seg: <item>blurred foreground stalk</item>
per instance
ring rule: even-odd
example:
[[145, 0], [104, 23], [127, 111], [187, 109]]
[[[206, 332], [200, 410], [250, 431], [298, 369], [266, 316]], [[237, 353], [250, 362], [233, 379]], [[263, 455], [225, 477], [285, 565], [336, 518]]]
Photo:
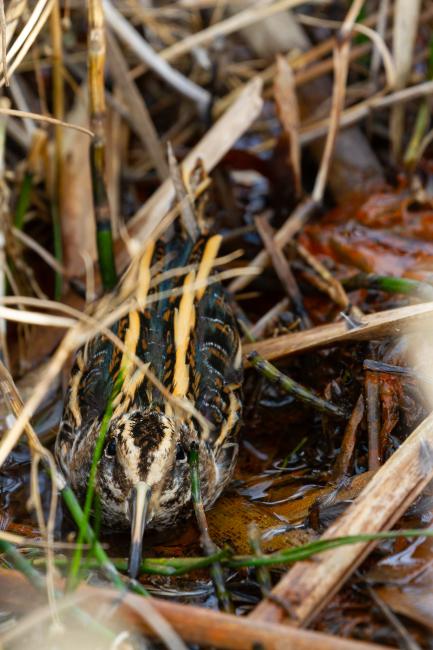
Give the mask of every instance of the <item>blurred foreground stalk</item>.
[[88, 0], [88, 19], [89, 29], [88, 52], [89, 95], [90, 117], [90, 128], [95, 134], [90, 147], [90, 161], [92, 180], [92, 184], [98, 255], [102, 283], [105, 290], [111, 290], [117, 282], [117, 277], [113, 247], [113, 238], [110, 211], [104, 177], [105, 173], [105, 117], [106, 113], [104, 76], [106, 47], [105, 40], [105, 26], [101, 0]]
[[[60, 14], [59, 0], [55, 0], [51, 14], [52, 61], [53, 89], [53, 107], [54, 117], [59, 120], [63, 120], [64, 116], [63, 58], [62, 53], [62, 34]], [[60, 219], [60, 198], [62, 190], [61, 184], [63, 159], [63, 145], [62, 126], [56, 124], [55, 128], [55, 147], [52, 186], [52, 194], [51, 203], [53, 230], [54, 248], [54, 253], [57, 260], [61, 265], [63, 257], [62, 237]], [[55, 280], [55, 299], [60, 300], [62, 292], [62, 275], [56, 271]]]

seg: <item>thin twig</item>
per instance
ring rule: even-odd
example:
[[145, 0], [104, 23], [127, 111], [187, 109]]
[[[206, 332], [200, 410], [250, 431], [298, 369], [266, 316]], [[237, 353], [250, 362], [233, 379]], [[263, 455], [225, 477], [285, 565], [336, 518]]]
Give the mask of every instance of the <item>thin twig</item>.
[[[433, 81], [427, 81], [392, 93], [383, 97], [382, 92], [345, 110], [341, 117], [340, 124], [340, 128], [345, 128], [352, 125], [368, 116], [371, 111], [387, 108], [400, 103], [405, 103], [414, 99], [431, 95], [433, 92]], [[301, 127], [301, 131], [300, 140], [302, 144], [306, 144], [326, 134], [329, 128], [330, 122], [328, 117], [305, 127]]]
[[[277, 232], [274, 237], [274, 244], [280, 248], [284, 247], [299, 231], [317, 209], [317, 204], [313, 199], [309, 198], [300, 203]], [[258, 273], [265, 268], [271, 259], [267, 250], [263, 250], [247, 265], [251, 268], [256, 268]], [[238, 292], [246, 287], [253, 280], [250, 278], [238, 278], [229, 285], [230, 292]]]
[[[215, 38], [225, 35], [226, 36], [236, 31], [239, 31], [247, 27], [286, 10], [297, 6], [303, 4], [303, 0], [278, 0], [276, 2], [262, 6], [249, 7], [224, 20], [187, 37], [162, 51], [159, 55], [169, 62], [173, 60], [197, 47], [205, 45], [213, 42]], [[322, 0], [323, 3], [328, 0]]]
[[335, 462], [333, 470], [333, 477], [335, 481], [341, 480], [344, 476], [348, 474], [350, 469], [356, 445], [357, 430], [364, 416], [364, 401], [363, 394], [361, 393], [356, 403], [343, 435], [343, 437], [339, 453]]
[[[55, 148], [51, 194], [51, 207], [54, 247], [54, 251], [57, 262], [61, 265], [63, 258], [63, 248], [60, 203], [62, 193], [63, 163], [63, 132], [61, 127], [58, 123], [55, 127]], [[51, 15], [52, 62], [53, 72], [53, 102], [54, 114], [59, 123], [63, 121], [64, 111], [63, 63], [62, 42], [62, 32], [59, 0], [55, 0]], [[55, 297], [59, 300], [62, 294], [63, 284], [62, 274], [55, 273]]]
[[304, 306], [302, 296], [297, 283], [290, 266], [280, 247], [276, 244], [273, 235], [273, 230], [265, 216], [255, 218], [255, 224], [261, 238], [269, 255], [276, 273], [284, 289], [292, 302], [295, 313], [301, 320], [305, 329], [311, 327], [311, 322]]
[[50, 124], [76, 130], [89, 136], [93, 137], [94, 133], [90, 130], [84, 127], [59, 120], [55, 118], [48, 116], [30, 112], [26, 112], [14, 109], [6, 108], [2, 107], [0, 110], [0, 114], [13, 116], [23, 118], [30, 118], [36, 121], [44, 122]]
[[368, 466], [370, 470], [375, 470], [379, 468], [381, 463], [379, 438], [380, 432], [380, 416], [379, 389], [380, 385], [378, 375], [371, 373], [368, 370], [365, 374], [365, 399], [367, 415], [368, 443]]

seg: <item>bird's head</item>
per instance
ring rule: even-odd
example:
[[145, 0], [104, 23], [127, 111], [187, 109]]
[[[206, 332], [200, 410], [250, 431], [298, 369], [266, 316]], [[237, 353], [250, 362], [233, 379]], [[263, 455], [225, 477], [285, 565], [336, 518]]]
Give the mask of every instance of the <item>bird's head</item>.
[[[154, 410], [149, 409], [129, 412], [112, 420], [105, 437], [102, 454], [97, 466], [95, 488], [98, 497], [104, 524], [111, 527], [131, 527], [132, 547], [130, 564], [135, 564], [131, 569], [131, 573], [136, 573], [141, 553], [141, 541], [144, 529], [165, 527], [177, 519], [179, 512], [190, 501], [191, 495], [188, 460], [188, 448], [197, 436], [194, 426], [191, 422], [181, 423], [175, 418]], [[71, 450], [68, 465], [70, 483], [79, 495], [83, 496], [86, 490], [96, 443], [100, 432], [101, 420], [95, 420], [80, 434], [76, 436], [76, 442]]]

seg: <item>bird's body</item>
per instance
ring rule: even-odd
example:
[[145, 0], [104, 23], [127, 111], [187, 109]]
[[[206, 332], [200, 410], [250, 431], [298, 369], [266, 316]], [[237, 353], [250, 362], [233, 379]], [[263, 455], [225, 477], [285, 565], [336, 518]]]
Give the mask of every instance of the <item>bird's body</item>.
[[[130, 526], [131, 520], [129, 496], [134, 485], [143, 481], [153, 492], [147, 527], [159, 529], [172, 525], [190, 511], [191, 491], [187, 454], [192, 443], [198, 444], [203, 503], [207, 508], [215, 501], [231, 477], [238, 450], [237, 437], [241, 409], [240, 388], [242, 376], [240, 341], [236, 323], [222, 285], [217, 282], [204, 286], [218, 249], [219, 238], [199, 238], [196, 243], [184, 234], [165, 243], [161, 241], [148, 247], [141, 262], [137, 307], [113, 326], [111, 331], [125, 343], [122, 351], [105, 334], [99, 334], [79, 351], [73, 367], [64, 406], [63, 419], [56, 443], [56, 458], [70, 484], [82, 499], [85, 493], [96, 442], [108, 403], [112, 400], [112, 413], [97, 471], [95, 486], [105, 525], [116, 528]], [[177, 409], [152, 380], [150, 372], [176, 400], [188, 400], [210, 424], [208, 435], [203, 435], [198, 420]], [[137, 365], [130, 354], [136, 354], [142, 363]], [[180, 274], [174, 270], [180, 267], [188, 267]]]

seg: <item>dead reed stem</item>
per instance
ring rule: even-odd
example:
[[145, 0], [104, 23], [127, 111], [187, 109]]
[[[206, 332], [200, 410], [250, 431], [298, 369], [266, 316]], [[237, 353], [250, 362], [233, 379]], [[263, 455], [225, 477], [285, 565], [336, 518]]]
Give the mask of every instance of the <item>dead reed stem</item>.
[[[76, 593], [84, 598], [79, 601], [80, 606], [94, 612], [100, 611], [101, 602], [115, 607], [111, 619], [123, 627], [130, 626], [147, 634], [155, 635], [155, 631], [149, 626], [148, 617], [141, 613], [147, 601], [162, 616], [187, 643], [208, 646], [215, 646], [224, 650], [241, 650], [260, 646], [270, 650], [368, 650], [390, 650], [389, 647], [340, 638], [324, 634], [266, 622], [255, 621], [247, 617], [237, 617], [203, 608], [151, 598], [144, 600], [138, 596], [130, 593], [124, 594], [119, 600], [119, 593], [113, 590], [81, 585]], [[29, 601], [28, 597], [29, 587], [25, 579], [14, 571], [0, 569], [0, 575], [4, 588], [0, 596], [0, 600], [21, 610]]]
[[[53, 75], [53, 106], [55, 119], [62, 123], [64, 115], [63, 59], [62, 52], [62, 33], [59, 0], [55, 0], [51, 14], [52, 57]], [[63, 135], [61, 125], [55, 124], [55, 148], [52, 181], [51, 209], [53, 225], [54, 245], [54, 252], [58, 263], [62, 264], [63, 254], [60, 207], [60, 198], [62, 193], [61, 180], [63, 176]], [[55, 274], [55, 293], [56, 299], [61, 299], [63, 279], [60, 273]]]
[[365, 399], [367, 418], [368, 440], [368, 466], [369, 470], [375, 470], [379, 468], [381, 463], [380, 446], [380, 412], [379, 391], [380, 385], [378, 375], [367, 371], [365, 374]]
[[245, 359], [250, 352], [256, 351], [262, 356], [269, 360], [273, 360], [297, 353], [305, 352], [322, 346], [329, 346], [350, 341], [374, 340], [389, 336], [399, 336], [407, 325], [419, 331], [430, 330], [433, 311], [433, 302], [429, 302], [418, 305], [412, 305], [400, 308], [373, 313], [362, 317], [360, 326], [351, 330], [344, 321], [316, 327], [310, 330], [288, 334], [252, 344], [245, 344], [243, 350]]
[[[345, 535], [359, 534], [368, 530], [372, 532], [390, 529], [433, 478], [433, 414], [430, 414], [401, 445], [398, 449], [375, 474], [361, 493], [343, 514], [327, 530], [322, 539]], [[318, 563], [300, 562], [289, 571], [271, 593], [283, 600], [287, 600], [292, 604], [296, 626], [305, 626], [312, 622], [333, 596], [377, 544], [366, 542], [325, 552]], [[279, 622], [285, 617], [284, 613], [275, 602], [265, 599], [256, 608], [251, 616], [256, 620]]]
[[143, 98], [129, 74], [129, 69], [122, 54], [122, 52], [113, 34], [107, 32], [107, 39], [109, 67], [116, 83], [119, 87], [121, 91], [123, 99], [129, 109], [129, 116], [134, 128], [147, 150], [162, 183], [168, 177], [169, 173], [165, 155], [163, 148], [160, 143], [159, 137]]
[[148, 66], [169, 85], [182, 95], [195, 102], [201, 115], [205, 115], [211, 102], [211, 96], [209, 92], [199, 86], [170, 66], [160, 55], [156, 53], [116, 8], [109, 0], [102, 0], [107, 22], [120, 39]]
[[349, 474], [356, 446], [358, 428], [361, 423], [364, 416], [364, 398], [362, 393], [361, 393], [356, 403], [345, 429], [339, 453], [335, 462], [333, 470], [333, 477], [335, 481], [341, 480], [344, 476]]

